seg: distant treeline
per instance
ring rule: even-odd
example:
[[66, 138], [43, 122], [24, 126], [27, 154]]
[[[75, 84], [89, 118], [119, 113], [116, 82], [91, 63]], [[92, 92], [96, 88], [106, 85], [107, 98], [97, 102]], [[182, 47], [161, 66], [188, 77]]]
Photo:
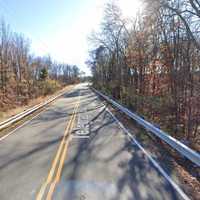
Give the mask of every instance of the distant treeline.
[[200, 11], [200, 3], [197, 1], [175, 0], [145, 0], [143, 11], [140, 11], [135, 19], [124, 19], [121, 14], [120, 10], [116, 4], [112, 3], [106, 5], [104, 18], [102, 22], [100, 31], [91, 35], [90, 40], [92, 47], [88, 64], [91, 68], [93, 75], [93, 82], [94, 86], [112, 96], [136, 112], [144, 116], [149, 120], [160, 125], [163, 128], [179, 139], [185, 139], [193, 144], [200, 144]]
[[51, 94], [65, 85], [79, 81], [79, 68], [74, 65], [63, 64], [53, 62], [49, 56], [43, 57], [36, 57], [30, 54], [30, 41], [21, 34], [15, 33], [11, 31], [8, 25], [3, 21], [1, 21], [0, 26], [0, 112], [19, 105], [25, 104], [31, 99], [44, 95]]

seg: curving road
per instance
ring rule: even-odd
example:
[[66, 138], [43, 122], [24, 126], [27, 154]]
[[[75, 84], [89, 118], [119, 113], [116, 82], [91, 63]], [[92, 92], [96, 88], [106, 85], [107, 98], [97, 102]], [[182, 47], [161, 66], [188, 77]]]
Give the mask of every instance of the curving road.
[[80, 84], [57, 100], [37, 117], [24, 126], [20, 128], [8, 137], [0, 142], [0, 200], [7, 200], [49, 199], [80, 200], [136, 200], [145, 199], [160, 200], [183, 199], [179, 194], [159, 172], [155, 169], [151, 163], [139, 148], [131, 142], [129, 138], [119, 126], [117, 122], [107, 111], [102, 101], [90, 90], [86, 84]]

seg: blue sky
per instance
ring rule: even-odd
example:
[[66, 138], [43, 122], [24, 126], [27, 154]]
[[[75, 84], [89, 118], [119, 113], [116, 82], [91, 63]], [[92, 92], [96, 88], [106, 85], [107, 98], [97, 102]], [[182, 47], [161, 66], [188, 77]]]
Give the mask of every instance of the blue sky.
[[[89, 75], [89, 70], [84, 64], [87, 58], [88, 52], [88, 46], [87, 37], [92, 31], [97, 29], [102, 17], [104, 4], [109, 0], [0, 0], [0, 15], [10, 26], [13, 31], [22, 33], [31, 40], [31, 51], [36, 55], [45, 55], [50, 54], [52, 58], [60, 62], [65, 62], [71, 64], [76, 64]], [[137, 7], [136, 0], [119, 0], [123, 9], [125, 13], [133, 13], [135, 8]]]

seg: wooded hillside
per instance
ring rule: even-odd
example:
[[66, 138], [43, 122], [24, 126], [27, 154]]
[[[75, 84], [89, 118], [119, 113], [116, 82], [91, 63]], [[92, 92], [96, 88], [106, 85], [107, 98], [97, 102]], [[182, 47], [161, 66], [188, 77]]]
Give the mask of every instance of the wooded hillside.
[[145, 0], [144, 5], [144, 9], [133, 19], [124, 19], [118, 6], [114, 3], [110, 3], [106, 5], [104, 19], [102, 22], [100, 32], [93, 33], [90, 38], [92, 46], [90, 57], [87, 63], [92, 69], [94, 87], [98, 88], [127, 106], [134, 111], [143, 116], [148, 120], [156, 124], [177, 138], [182, 139], [188, 143], [193, 145], [200, 144], [200, 11], [200, 2], [196, 0]]
[[25, 105], [29, 100], [42, 96], [53, 93], [67, 84], [74, 83], [78, 81], [79, 71], [79, 67], [61, 63], [53, 62], [49, 56], [43, 57], [37, 57], [33, 56], [30, 52], [30, 41], [21, 34], [16, 33], [12, 32], [7, 24], [3, 21], [1, 21], [0, 26], [0, 111], [4, 111], [21, 105]]

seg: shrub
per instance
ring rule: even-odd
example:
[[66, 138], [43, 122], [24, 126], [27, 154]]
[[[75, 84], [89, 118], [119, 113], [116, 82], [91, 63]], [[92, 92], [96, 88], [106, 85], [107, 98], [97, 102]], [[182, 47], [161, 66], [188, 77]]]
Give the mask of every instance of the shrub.
[[47, 95], [52, 94], [57, 91], [57, 90], [61, 88], [61, 85], [57, 82], [53, 80], [48, 79], [50, 80], [47, 80], [42, 83], [42, 85], [43, 95]]

